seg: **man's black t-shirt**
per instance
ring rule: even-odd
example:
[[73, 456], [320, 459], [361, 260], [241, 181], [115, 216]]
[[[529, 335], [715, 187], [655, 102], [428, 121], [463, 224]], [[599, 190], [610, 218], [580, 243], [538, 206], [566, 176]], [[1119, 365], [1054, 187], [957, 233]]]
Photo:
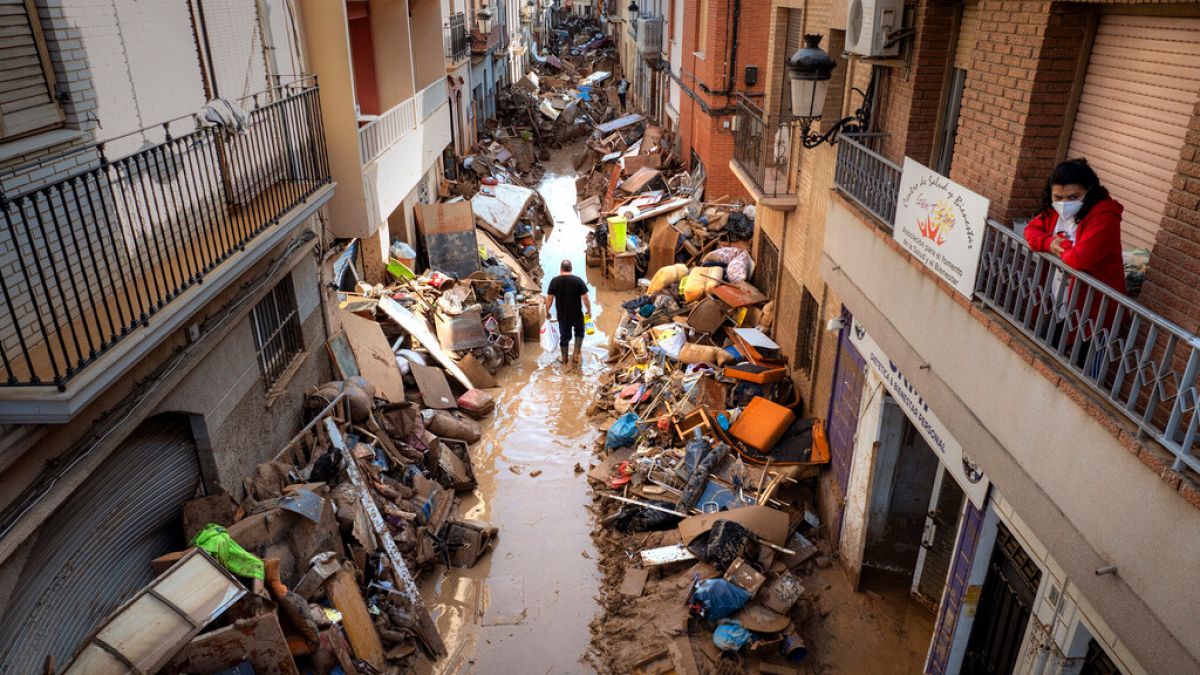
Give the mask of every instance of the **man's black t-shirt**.
[[547, 293], [555, 298], [554, 305], [557, 311], [558, 320], [562, 323], [575, 324], [581, 324], [583, 320], [582, 298], [588, 291], [587, 285], [580, 277], [570, 274], [561, 274], [550, 281]]

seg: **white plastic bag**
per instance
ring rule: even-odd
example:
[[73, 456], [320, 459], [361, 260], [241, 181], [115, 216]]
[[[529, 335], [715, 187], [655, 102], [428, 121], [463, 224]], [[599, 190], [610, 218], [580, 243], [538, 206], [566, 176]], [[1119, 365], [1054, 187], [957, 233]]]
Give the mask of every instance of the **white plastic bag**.
[[545, 351], [555, 351], [559, 350], [560, 333], [557, 320], [548, 320], [544, 322], [540, 331], [540, 341], [542, 346]]

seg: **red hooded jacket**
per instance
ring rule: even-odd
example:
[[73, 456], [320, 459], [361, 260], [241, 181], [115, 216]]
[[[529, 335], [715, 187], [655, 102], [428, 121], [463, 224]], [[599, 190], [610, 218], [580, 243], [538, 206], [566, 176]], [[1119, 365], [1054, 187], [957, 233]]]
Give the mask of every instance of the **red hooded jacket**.
[[[1123, 207], [1116, 199], [1107, 198], [1096, 203], [1077, 224], [1075, 242], [1065, 241], [1061, 259], [1067, 266], [1092, 276], [1122, 294], [1127, 293], [1120, 232]], [[1050, 210], [1041, 213], [1031, 220], [1024, 231], [1024, 236], [1031, 249], [1038, 252], [1048, 253], [1058, 218], [1057, 211]]]

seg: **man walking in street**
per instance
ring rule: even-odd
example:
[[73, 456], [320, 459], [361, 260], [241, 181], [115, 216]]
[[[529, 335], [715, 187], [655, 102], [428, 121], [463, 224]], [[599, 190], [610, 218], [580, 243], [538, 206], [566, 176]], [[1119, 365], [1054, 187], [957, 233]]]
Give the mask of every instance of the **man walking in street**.
[[626, 108], [627, 90], [628, 92], [629, 83], [622, 74], [617, 84], [617, 92], [620, 103], [621, 109], [624, 112]]
[[[572, 263], [568, 260], [562, 260], [560, 267], [560, 274], [550, 281], [546, 296], [546, 316], [549, 320], [551, 309], [556, 306], [560, 332], [561, 361], [565, 365], [569, 363], [578, 366], [581, 362], [581, 349], [585, 331], [584, 312], [584, 305], [589, 316], [592, 310], [587, 286], [585, 281], [572, 273]], [[569, 356], [569, 347], [573, 336], [574, 342], [574, 356]]]

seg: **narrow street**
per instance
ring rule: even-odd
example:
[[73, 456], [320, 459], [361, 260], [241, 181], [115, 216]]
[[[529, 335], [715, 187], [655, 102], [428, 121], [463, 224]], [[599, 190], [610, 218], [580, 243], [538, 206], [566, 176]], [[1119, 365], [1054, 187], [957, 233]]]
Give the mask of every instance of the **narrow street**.
[[[595, 600], [600, 582], [587, 507], [592, 503], [585, 474], [574, 467], [587, 468], [596, 431], [582, 414], [592, 396], [593, 377], [603, 366], [608, 334], [619, 313], [603, 309], [615, 296], [602, 290], [592, 298], [598, 332], [585, 340], [584, 373], [563, 373], [557, 354], [543, 351], [538, 343], [525, 343], [521, 360], [500, 374], [502, 389], [497, 392], [497, 408], [472, 452], [479, 485], [474, 494], [465, 496], [459, 509], [464, 518], [492, 522], [501, 529], [496, 549], [475, 567], [430, 575], [423, 592], [452, 653], [433, 672], [444, 673], [500, 672], [559, 673], [593, 672], [584, 658], [590, 638], [589, 624], [599, 609]], [[584, 255], [587, 227], [581, 225], [575, 210], [575, 173], [570, 162], [579, 147], [571, 146], [555, 151], [538, 188], [553, 216], [556, 225], [542, 245], [543, 286], [557, 273], [561, 259], [571, 259], [577, 274], [586, 269]], [[593, 290], [602, 280], [598, 274], [587, 278]]]

